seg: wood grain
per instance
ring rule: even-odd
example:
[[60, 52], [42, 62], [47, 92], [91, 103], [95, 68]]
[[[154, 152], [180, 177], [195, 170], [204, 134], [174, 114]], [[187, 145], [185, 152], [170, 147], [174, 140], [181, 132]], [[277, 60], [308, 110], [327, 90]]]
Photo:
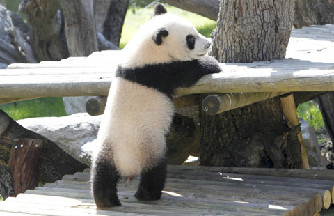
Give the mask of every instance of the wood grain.
[[[121, 181], [118, 188], [118, 194], [123, 206], [102, 210], [96, 210], [95, 204], [90, 194], [89, 170], [71, 175], [64, 176], [62, 180], [58, 180], [54, 183], [48, 183], [43, 187], [39, 187], [34, 190], [29, 190], [15, 198], [9, 198], [0, 205], [0, 211], [17, 214], [57, 215], [61, 216], [74, 215], [200, 215], [246, 216], [283, 215], [289, 216], [294, 215], [317, 215], [323, 206], [324, 195], [333, 187], [334, 177], [332, 170], [291, 170], [287, 177], [279, 174], [287, 172], [286, 170], [274, 169], [268, 173], [268, 169], [252, 168], [231, 168], [231, 172], [224, 172], [225, 168], [221, 167], [169, 166], [167, 181], [161, 200], [150, 202], [139, 202], [133, 197], [140, 179], [135, 179], [129, 182]], [[314, 173], [322, 177], [328, 180], [320, 180], [314, 177]], [[239, 171], [238, 175], [234, 171]]]
[[[313, 26], [293, 31], [287, 51], [286, 58], [281, 60], [249, 63], [236, 63], [220, 64], [222, 72], [212, 75], [208, 75], [204, 77], [194, 86], [190, 88], [179, 89], [176, 93], [175, 97], [201, 93], [239, 93], [276, 92], [310, 91], [334, 91], [334, 63], [332, 59], [334, 51], [334, 40], [332, 36], [334, 29], [334, 25], [326, 25], [322, 26]], [[94, 53], [88, 57], [74, 57], [57, 62], [42, 62], [38, 64], [12, 64], [5, 70], [0, 70], [0, 103], [6, 103], [17, 100], [45, 97], [80, 96], [103, 95], [107, 95], [118, 60], [122, 51], [105, 51], [103, 52]]]

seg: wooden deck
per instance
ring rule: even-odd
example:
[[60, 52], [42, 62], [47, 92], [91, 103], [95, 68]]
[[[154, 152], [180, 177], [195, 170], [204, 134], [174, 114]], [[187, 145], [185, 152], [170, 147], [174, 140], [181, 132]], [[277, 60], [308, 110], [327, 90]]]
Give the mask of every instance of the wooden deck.
[[134, 180], [130, 182], [121, 182], [119, 186], [119, 196], [123, 206], [98, 211], [90, 194], [89, 171], [64, 176], [62, 180], [20, 194], [15, 198], [9, 198], [5, 201], [0, 203], [0, 215], [48, 215], [71, 216], [96, 215], [214, 215], [232, 216], [293, 215], [308, 216], [318, 212], [323, 208], [328, 208], [333, 202], [334, 170], [283, 170], [252, 168], [229, 168], [207, 167], [169, 166], [166, 186], [161, 200], [152, 202], [138, 202], [133, 196], [137, 188], [138, 180]]

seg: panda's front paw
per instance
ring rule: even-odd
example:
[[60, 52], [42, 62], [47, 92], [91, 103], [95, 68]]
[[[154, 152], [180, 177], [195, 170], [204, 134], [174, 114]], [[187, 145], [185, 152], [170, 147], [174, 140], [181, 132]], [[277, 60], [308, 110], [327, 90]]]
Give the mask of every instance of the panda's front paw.
[[136, 196], [134, 197], [140, 201], [152, 201], [159, 200], [161, 198], [161, 194], [160, 190], [159, 192], [149, 192], [142, 190], [138, 190], [134, 196]]
[[210, 56], [205, 56], [199, 59], [199, 65], [202, 70], [206, 76], [206, 74], [209, 74], [218, 73], [222, 71], [222, 70], [219, 65], [218, 61], [214, 58]]

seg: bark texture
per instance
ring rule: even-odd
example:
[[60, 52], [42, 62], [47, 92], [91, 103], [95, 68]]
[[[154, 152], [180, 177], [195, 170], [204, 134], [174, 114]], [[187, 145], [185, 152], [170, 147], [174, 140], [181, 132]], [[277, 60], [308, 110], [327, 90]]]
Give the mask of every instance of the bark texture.
[[221, 8], [217, 23], [217, 27], [213, 35], [213, 40], [212, 55], [216, 56], [219, 62], [242, 62], [246, 63], [256, 61], [279, 59], [284, 57], [292, 28], [293, 16], [294, 12], [293, 5], [294, 1], [272, 0], [259, 1], [255, 0], [248, 1], [234, 0], [221, 0], [220, 7]]
[[[289, 168], [300, 168], [301, 162], [301, 153], [297, 135], [300, 130], [300, 127], [289, 129], [282, 117], [283, 115], [280, 105], [280, 98], [273, 98], [263, 102], [226, 112], [213, 117], [209, 115], [202, 113], [201, 118], [202, 138], [201, 136], [201, 152], [200, 161], [201, 165], [212, 166], [233, 166]], [[297, 141], [297, 145], [290, 144]]]
[[60, 11], [59, 12], [60, 6], [58, 1], [41, 0], [23, 0], [20, 6], [20, 11], [27, 15], [27, 20], [32, 32], [31, 38], [31, 42], [33, 50], [35, 54], [37, 61], [48, 61], [52, 60], [57, 61], [68, 57], [69, 53], [67, 48], [66, 41], [64, 33], [64, 29], [63, 20]]
[[217, 20], [219, 9], [219, 0], [204, 0], [206, 1], [200, 0], [181, 0], [183, 1], [177, 0], [163, 0], [163, 2], [167, 3], [174, 6], [191, 12], [196, 13], [203, 16], [213, 20]]
[[122, 29], [125, 18], [125, 17], [129, 3], [129, 0], [117, 1], [119, 0], [110, 0], [110, 5], [107, 12], [105, 19], [103, 23], [103, 31], [102, 31], [105, 38], [117, 46], [119, 46]]
[[332, 0], [296, 0], [295, 5], [295, 15], [294, 24], [295, 28], [301, 28], [304, 26], [316, 25], [333, 24], [334, 22], [334, 1]]
[[13, 184], [14, 188], [15, 196], [19, 194], [24, 192], [29, 189], [32, 190], [38, 185], [38, 165], [39, 159], [43, 144], [43, 140], [31, 139], [22, 139], [20, 140], [15, 140], [11, 149], [10, 155], [10, 159], [8, 165], [11, 171], [13, 178]]
[[70, 0], [72, 1], [64, 0], [58, 0], [61, 6], [64, 15], [65, 21], [65, 30], [67, 42], [68, 49], [71, 56], [87, 56], [94, 52], [98, 50], [97, 44], [97, 40], [95, 24], [94, 20], [94, 1], [88, 0]]
[[[79, 162], [73, 158], [54, 143], [53, 142], [38, 134], [24, 128], [12, 119], [4, 112], [0, 109], [0, 164], [8, 166], [10, 159], [10, 152], [13, 146], [15, 148], [15, 143], [20, 142], [16, 140], [30, 139], [31, 140], [42, 140], [43, 144], [39, 158], [38, 167], [38, 181], [42, 183], [53, 182], [62, 178], [66, 174], [71, 174], [80, 171], [88, 167], [86, 165]], [[16, 163], [15, 159], [13, 163]], [[29, 160], [32, 159], [28, 157]]]
[[334, 92], [328, 92], [318, 97], [317, 100], [319, 104], [320, 109], [325, 123], [326, 128], [330, 136], [332, 141], [334, 141]]
[[[237, 166], [260, 167], [291, 168], [301, 168], [302, 163], [301, 156], [301, 145], [298, 140], [299, 126], [289, 128], [284, 120], [279, 98], [275, 97], [252, 105], [236, 109], [214, 116], [201, 113], [201, 152], [200, 161], [201, 165], [218, 166]], [[248, 62], [279, 59], [284, 57], [292, 26], [294, 1], [253, 0], [249, 1], [233, 0], [221, 0], [219, 17], [214, 35], [212, 54], [221, 62]]]

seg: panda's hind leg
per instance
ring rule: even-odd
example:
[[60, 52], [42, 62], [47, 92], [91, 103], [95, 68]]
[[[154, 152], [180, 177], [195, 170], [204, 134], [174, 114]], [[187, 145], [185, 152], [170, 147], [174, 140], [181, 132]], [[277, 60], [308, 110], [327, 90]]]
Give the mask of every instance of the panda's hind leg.
[[108, 208], [114, 206], [121, 206], [120, 202], [117, 195], [117, 184], [119, 180], [119, 174], [114, 164], [107, 158], [101, 153], [97, 158], [92, 169], [92, 190], [94, 199], [98, 209]]
[[136, 198], [141, 201], [150, 201], [157, 200], [161, 198], [161, 191], [163, 190], [166, 179], [166, 173], [167, 169], [166, 164], [166, 157], [163, 157], [157, 165], [142, 173], [140, 181], [137, 192], [136, 191], [135, 198]]

